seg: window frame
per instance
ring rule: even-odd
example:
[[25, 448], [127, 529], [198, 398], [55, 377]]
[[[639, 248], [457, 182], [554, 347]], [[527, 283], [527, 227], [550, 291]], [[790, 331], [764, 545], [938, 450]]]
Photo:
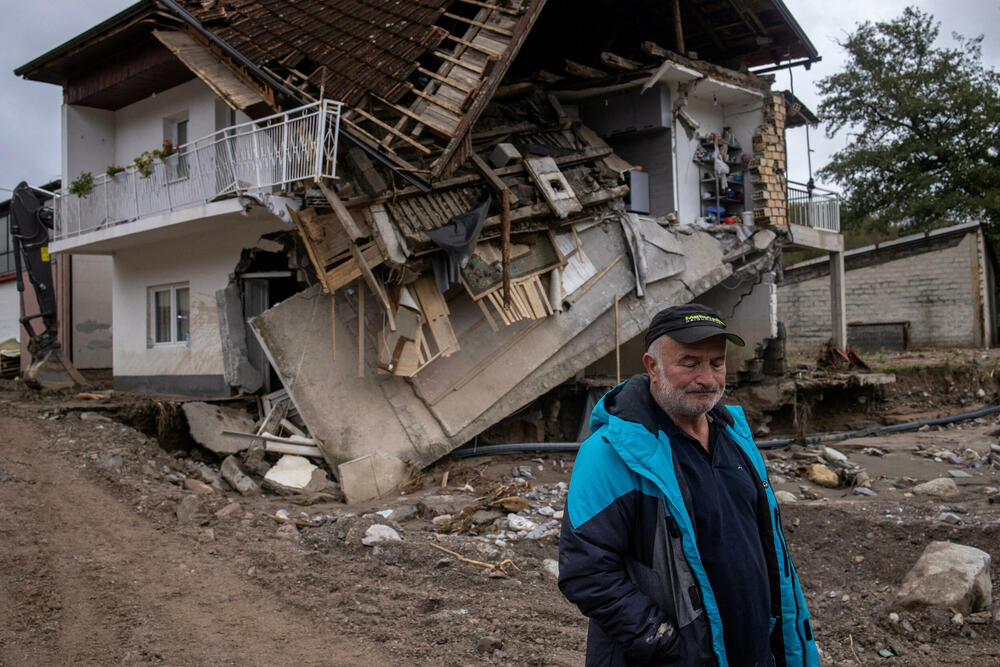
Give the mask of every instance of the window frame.
[[[189, 281], [151, 286], [147, 288], [147, 348], [190, 347], [191, 330], [190, 326], [191, 318], [191, 294]], [[158, 341], [157, 302], [157, 294], [165, 292], [169, 294], [170, 311], [169, 322], [169, 340]], [[187, 321], [187, 332], [185, 338], [179, 339], [177, 326], [181, 317], [178, 306], [178, 291], [187, 290], [187, 311], [185, 317]]]

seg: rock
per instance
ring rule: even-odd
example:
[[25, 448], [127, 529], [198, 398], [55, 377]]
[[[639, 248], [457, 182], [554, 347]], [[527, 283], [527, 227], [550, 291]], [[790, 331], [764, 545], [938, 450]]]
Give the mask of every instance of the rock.
[[965, 460], [972, 461], [977, 461], [981, 460], [981, 456], [975, 449], [967, 448], [962, 451], [962, 456]]
[[79, 413], [79, 420], [87, 422], [101, 422], [106, 423], [114, 421], [106, 415], [96, 412], [89, 411]]
[[501, 512], [493, 510], [478, 510], [472, 514], [472, 520], [475, 525], [491, 524], [505, 515]]
[[385, 518], [390, 518], [394, 521], [399, 522], [409, 521], [417, 516], [417, 508], [412, 505], [400, 505], [400, 506], [387, 510], [391, 513]]
[[453, 518], [451, 514], [443, 514], [434, 517], [431, 522], [435, 527], [439, 527], [449, 523]]
[[453, 515], [457, 513], [467, 506], [475, 503], [475, 499], [473, 496], [464, 494], [458, 494], [454, 495], [436, 495], [426, 496], [417, 503], [417, 511], [424, 518], [432, 519], [437, 516], [448, 514]]
[[976, 392], [976, 396], [979, 398], [983, 398], [987, 395], [983, 388], [979, 388]]
[[242, 508], [239, 502], [231, 502], [215, 513], [216, 518], [220, 519], [225, 519], [239, 514]]
[[556, 511], [552, 507], [548, 506], [544, 506], [538, 509], [538, 513], [543, 516], [552, 517]]
[[209, 495], [215, 492], [213, 488], [207, 484], [199, 480], [189, 477], [184, 479], [183, 485], [187, 489], [199, 495]]
[[174, 484], [181, 484], [185, 477], [178, 473], [168, 473], [163, 476], [164, 481]]
[[857, 486], [851, 492], [857, 495], [863, 495], [871, 497], [877, 496], [878, 494], [870, 488], [862, 486]]
[[833, 470], [822, 464], [813, 464], [808, 466], [807, 471], [807, 476], [809, 480], [818, 485], [829, 488], [837, 488], [840, 484], [839, 476]]
[[913, 492], [920, 495], [945, 498], [959, 496], [960, 492], [957, 486], [953, 480], [949, 478], [939, 478], [913, 486]]
[[494, 650], [499, 650], [502, 646], [502, 641], [499, 637], [487, 636], [482, 638], [477, 642], [476, 649], [477, 652], [487, 654], [492, 654]]
[[847, 456], [841, 452], [830, 447], [824, 447], [822, 454], [823, 458], [832, 463], [848, 462]]
[[175, 510], [176, 515], [178, 520], [183, 523], [189, 522], [195, 519], [201, 510], [201, 504], [196, 495], [186, 495], [178, 503]]
[[893, 624], [898, 623], [900, 619], [899, 614], [895, 612], [891, 612], [889, 615], [889, 619]]
[[221, 475], [225, 480], [229, 484], [243, 496], [259, 493], [259, 488], [257, 484], [243, 472], [234, 456], [231, 455], [225, 458], [220, 468]]
[[871, 484], [871, 480], [869, 474], [863, 470], [859, 470], [855, 476], [853, 483], [855, 487], [870, 488]]
[[962, 523], [962, 519], [957, 514], [950, 512], [942, 512], [937, 518], [937, 520], [943, 522], [955, 525]]
[[553, 515], [553, 519], [560, 520], [562, 520], [564, 515], [564, 510], [556, 510]]
[[401, 541], [402, 539], [395, 529], [382, 524], [373, 524], [366, 530], [364, 539], [362, 537], [362, 544], [366, 546], [373, 546], [376, 544], [387, 541]]
[[962, 613], [959, 612], [954, 614], [954, 615], [951, 619], [951, 621], [954, 625], [961, 626], [964, 624], [964, 618]]
[[268, 489], [279, 493], [292, 494], [308, 494], [315, 493], [329, 485], [325, 471], [312, 464], [306, 457], [294, 455], [283, 455], [274, 466], [269, 468], [264, 476], [263, 486]]
[[559, 561], [549, 558], [542, 560], [542, 571], [557, 580], [559, 576]]
[[187, 402], [181, 406], [187, 420], [191, 437], [199, 444], [218, 454], [232, 454], [247, 449], [250, 443], [248, 439], [223, 436], [221, 431], [231, 431], [243, 433], [255, 433], [255, 421], [245, 411], [199, 402]]
[[100, 464], [102, 468], [109, 470], [117, 469], [121, 467], [123, 463], [123, 459], [121, 455], [115, 454], [103, 459]]
[[948, 472], [949, 475], [954, 478], [971, 478], [972, 475], [962, 470], [949, 469]]
[[990, 576], [991, 557], [988, 553], [973, 547], [946, 542], [936, 541], [929, 544], [915, 565], [906, 576], [897, 597], [897, 602], [904, 607], [946, 607], [962, 613], [968, 613], [992, 609], [992, 584]]
[[788, 504], [798, 502], [798, 497], [794, 494], [788, 491], [784, 490], [774, 491], [775, 498], [779, 505]]
[[530, 531], [537, 527], [536, 523], [526, 518], [512, 513], [507, 515], [508, 524], [511, 530], [518, 531]]

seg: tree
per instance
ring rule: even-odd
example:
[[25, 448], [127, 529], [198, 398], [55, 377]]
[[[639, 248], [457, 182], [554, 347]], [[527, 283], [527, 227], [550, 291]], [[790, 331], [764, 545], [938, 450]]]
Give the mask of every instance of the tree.
[[819, 174], [838, 183], [845, 193], [844, 231], [920, 231], [972, 220], [988, 222], [995, 234], [1000, 229], [1000, 74], [983, 66], [981, 54], [982, 36], [968, 39], [953, 33], [957, 48], [935, 46], [940, 27], [930, 14], [909, 6], [893, 21], [862, 24], [840, 44], [849, 53], [845, 69], [818, 82], [823, 99], [818, 110], [828, 123], [827, 137], [847, 128], [855, 140], [833, 156]]

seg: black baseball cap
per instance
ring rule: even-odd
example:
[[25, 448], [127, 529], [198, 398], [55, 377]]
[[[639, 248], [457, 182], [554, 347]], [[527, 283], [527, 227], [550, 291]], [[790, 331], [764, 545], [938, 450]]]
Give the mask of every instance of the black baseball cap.
[[653, 318], [645, 335], [645, 346], [647, 350], [654, 341], [664, 335], [668, 335], [673, 339], [682, 343], [694, 343], [713, 336], [724, 335], [733, 344], [742, 347], [746, 346], [744, 340], [734, 333], [728, 331], [726, 324], [715, 310], [703, 305], [691, 303], [667, 308], [660, 311]]

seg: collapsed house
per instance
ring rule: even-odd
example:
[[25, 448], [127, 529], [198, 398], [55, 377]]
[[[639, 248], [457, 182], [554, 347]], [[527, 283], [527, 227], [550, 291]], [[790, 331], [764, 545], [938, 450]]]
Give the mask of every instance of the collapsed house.
[[[55, 252], [111, 255], [114, 264], [115, 382], [121, 388], [210, 395], [283, 389], [327, 462], [357, 499], [383, 492], [523, 407], [560, 384], [601, 368], [605, 387], [637, 368], [636, 342], [653, 314], [667, 305], [696, 300], [717, 307], [749, 340], [730, 362], [733, 377], [759, 377], [767, 355], [780, 358], [775, 284], [780, 248], [789, 242], [836, 251], [844, 249], [835, 223], [810, 201], [789, 208], [784, 149], [786, 128], [816, 121], [792, 94], [774, 91], [764, 69], [813, 62], [818, 55], [780, 0], [739, 3], [635, 3], [612, 11], [600, 3], [466, 0], [413, 3], [146, 0], [16, 71], [24, 77], [64, 85], [64, 177], [111, 162], [89, 191], [67, 194], [58, 201]], [[143, 137], [163, 129], [165, 148], [118, 172]], [[197, 119], [205, 138], [188, 141]]]

